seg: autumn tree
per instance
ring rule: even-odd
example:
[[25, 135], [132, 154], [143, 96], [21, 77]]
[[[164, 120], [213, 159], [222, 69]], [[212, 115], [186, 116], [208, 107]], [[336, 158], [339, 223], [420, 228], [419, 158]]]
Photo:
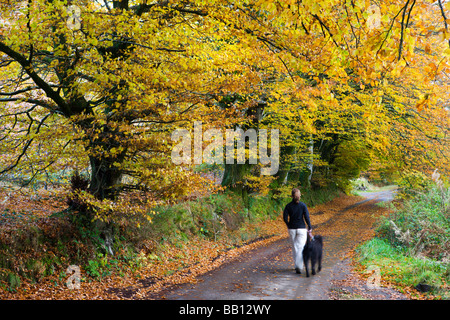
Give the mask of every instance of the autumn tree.
[[[105, 2], [101, 5], [95, 2], [77, 2], [68, 7], [64, 1], [14, 1], [1, 7], [3, 23], [0, 45], [2, 56], [1, 88], [3, 140], [2, 152], [5, 156], [1, 173], [32, 166], [35, 173], [45, 170], [55, 162], [74, 161], [89, 164], [91, 174], [89, 190], [97, 199], [112, 199], [123, 189], [137, 188], [151, 191], [162, 198], [179, 196], [193, 190], [188, 185], [204, 186], [189, 173], [170, 163], [170, 134], [174, 127], [199, 119], [208, 123], [226, 123], [233, 112], [216, 112], [220, 109], [213, 103], [228, 93], [239, 90], [243, 92], [253, 84], [254, 72], [245, 68], [245, 61], [250, 59], [250, 52], [232, 41], [223, 41], [231, 38], [228, 30], [222, 31], [223, 22], [214, 17], [209, 18], [209, 10], [216, 11], [214, 6], [183, 3], [156, 2], [151, 4], [140, 4], [127, 1]], [[39, 159], [40, 139], [45, 141], [47, 156]], [[130, 177], [126, 186], [123, 181], [124, 174]], [[76, 150], [77, 157], [69, 157]]]
[[283, 83], [272, 90], [272, 98], [266, 110], [272, 119], [268, 120], [284, 128], [285, 165], [279, 176], [279, 182], [289, 180], [289, 173], [297, 182], [302, 175], [302, 184], [307, 185], [311, 178], [317, 182], [343, 182], [356, 176], [376, 159], [381, 160], [400, 171], [411, 167], [429, 170], [434, 167], [448, 173], [448, 129], [448, 100], [445, 93], [448, 89], [448, 80], [449, 37], [446, 16], [448, 9], [441, 1], [432, 4], [415, 1], [392, 1], [388, 3], [372, 4], [368, 1], [325, 1], [310, 6], [302, 1], [297, 7], [290, 5], [277, 5], [277, 13], [269, 23], [275, 26], [274, 20], [289, 15], [298, 18], [291, 29], [280, 23], [279, 33], [287, 39], [278, 46], [278, 55], [286, 68], [279, 81]]
[[[448, 169], [448, 114], [447, 103], [449, 60], [448, 3], [404, 0], [375, 3], [366, 0], [288, 1], [142, 1], [82, 1], [12, 0], [0, 5], [0, 81], [1, 173], [22, 172], [29, 180], [40, 175], [71, 168], [90, 169], [89, 200], [100, 208], [100, 217], [106, 221], [112, 219], [107, 215], [120, 203], [120, 212], [135, 212], [130, 205], [116, 200], [122, 191], [141, 190], [149, 193], [141, 203], [144, 210], [161, 200], [174, 199], [213, 188], [212, 182], [193, 170], [195, 164], [175, 165], [170, 157], [174, 143], [170, 134], [180, 127], [191, 131], [194, 120], [203, 121], [205, 128], [233, 128], [237, 125], [280, 130], [282, 155], [280, 171], [275, 178], [279, 185], [292, 178], [294, 182], [307, 173], [307, 181], [322, 176], [330, 180], [354, 176], [375, 158], [402, 169], [406, 165]], [[224, 184], [233, 177], [241, 181], [244, 175], [234, 164], [226, 167]], [[256, 119], [252, 113], [259, 100], [265, 103]], [[259, 180], [258, 169], [251, 172]], [[239, 98], [225, 103], [230, 96]]]
[[[0, 173], [21, 172], [29, 181], [41, 174], [68, 168], [89, 168], [90, 180], [87, 193], [76, 195], [89, 204], [88, 220], [97, 220], [96, 227], [103, 231], [110, 253], [112, 238], [112, 222], [120, 216], [134, 216], [138, 211], [148, 215], [151, 207], [161, 200], [173, 199], [192, 193], [212, 190], [211, 182], [192, 171], [173, 164], [170, 158], [172, 143], [170, 135], [174, 128], [191, 124], [192, 120], [199, 119], [210, 125], [228, 123], [233, 117], [233, 112], [224, 112], [213, 103], [237, 88], [242, 91], [254, 84], [254, 73], [246, 68], [245, 61], [250, 59], [250, 51], [232, 41], [224, 41], [223, 23], [213, 18], [208, 18], [208, 10], [215, 10], [214, 6], [183, 3], [154, 2], [150, 4], [118, 1], [99, 3], [88, 1], [68, 3], [64, 1], [11, 1], [1, 6], [2, 29], [0, 35], [1, 68], [0, 75], [1, 109], [0, 114], [2, 166]], [[116, 198], [120, 193], [128, 190], [141, 190], [147, 192], [146, 196], [130, 200]]]

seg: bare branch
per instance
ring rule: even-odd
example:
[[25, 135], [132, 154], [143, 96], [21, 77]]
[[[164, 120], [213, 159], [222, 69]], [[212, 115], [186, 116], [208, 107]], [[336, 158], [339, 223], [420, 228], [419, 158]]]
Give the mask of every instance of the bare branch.
[[[313, 14], [312, 16], [318, 21], [322, 28], [322, 31], [324, 27], [325, 28], [330, 36], [335, 45], [339, 48], [339, 46], [335, 40], [333, 35], [328, 27], [320, 18], [317, 14]], [[325, 37], [325, 34], [324, 35]]]
[[31, 63], [24, 56], [17, 52], [12, 49], [0, 41], [0, 50], [12, 58], [16, 61], [23, 67], [25, 71], [31, 78], [46, 94], [46, 95], [56, 103], [63, 113], [67, 116], [71, 115], [70, 109], [64, 100], [57, 92], [52, 89], [52, 87], [35, 72]]
[[1, 92], [0, 90], [0, 96], [11, 96], [23, 93], [34, 90], [39, 89], [40, 89], [39, 87], [35, 86], [31, 87], [29, 87], [12, 92]]
[[5, 169], [1, 171], [0, 170], [0, 175], [13, 169], [18, 165], [21, 159], [25, 154], [27, 150], [31, 144], [33, 140], [33, 138], [29, 140], [28, 140], [23, 148], [21, 153], [16, 160], [15, 163], [14, 163]]
[[[442, 2], [442, 0], [438, 0], [438, 2], [441, 12], [441, 14], [443, 18], [445, 29], [448, 30], [447, 18], [446, 16]], [[449, 48], [450, 46], [450, 39], [449, 41]]]
[[1, 97], [0, 102], [15, 102], [19, 101], [20, 102], [24, 102], [37, 105], [45, 108], [53, 112], [60, 113], [55, 106], [53, 106], [50, 104], [41, 100], [34, 99], [21, 97], [17, 97], [13, 98], [2, 98]]
[[406, 12], [406, 10], [410, 0], [408, 0], [406, 4], [402, 9], [403, 11], [401, 25], [401, 29], [399, 46], [398, 59], [398, 61], [400, 61], [402, 52], [403, 40], [405, 26], [404, 23]]
[[402, 7], [399, 11], [393, 18], [389, 28], [386, 33], [386, 35], [381, 44], [379, 49], [378, 49], [376, 54], [378, 55], [378, 54], [381, 50], [383, 48], [384, 44], [386, 41], [393, 27], [394, 23], [396, 19], [400, 14], [402, 11], [406, 9], [406, 7]]
[[443, 5], [441, 0], [438, 0], [438, 2], [441, 12], [442, 17], [443, 17], [445, 29], [448, 30], [448, 25], [446, 20], [447, 20], [444, 9]]

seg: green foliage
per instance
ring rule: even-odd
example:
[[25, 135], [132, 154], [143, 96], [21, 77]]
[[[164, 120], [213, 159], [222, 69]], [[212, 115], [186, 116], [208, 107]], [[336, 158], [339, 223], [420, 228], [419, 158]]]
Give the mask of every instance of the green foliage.
[[359, 190], [360, 191], [364, 191], [368, 190], [371, 186], [369, 182], [366, 178], [362, 177], [357, 177], [359, 178], [350, 180], [350, 182], [352, 189], [352, 193], [357, 194]]
[[257, 221], [264, 220], [269, 218], [273, 218], [280, 213], [282, 209], [278, 201], [275, 201], [269, 197], [265, 196], [257, 195], [249, 197], [248, 205], [249, 204], [248, 210], [244, 210], [244, 215], [246, 215], [249, 221]]
[[[158, 246], [167, 242], [173, 244], [186, 242], [195, 237], [203, 237], [209, 240], [220, 241], [227, 237], [235, 238], [239, 242], [253, 239], [259, 237], [258, 230], [249, 230], [248, 225], [254, 222], [262, 221], [280, 216], [284, 207], [291, 199], [285, 195], [276, 198], [252, 194], [249, 198], [247, 207], [242, 197], [232, 192], [226, 192], [180, 203], [152, 208], [156, 212], [151, 223], [144, 220], [138, 226], [129, 226], [120, 230], [121, 234], [136, 251], [144, 250], [148, 252], [154, 252]], [[320, 193], [316, 190], [313, 194], [305, 193], [309, 197], [305, 201], [318, 203], [322, 201], [330, 200], [336, 194], [327, 190]]]
[[375, 265], [379, 267], [383, 276], [392, 281], [401, 285], [413, 287], [420, 283], [431, 285], [433, 289], [433, 293], [446, 299], [450, 298], [448, 287], [450, 280], [450, 245], [448, 240], [450, 236], [450, 188], [444, 187], [442, 183], [430, 183], [431, 187], [425, 192], [417, 194], [414, 198], [404, 201], [402, 206], [394, 210], [390, 215], [380, 218], [377, 229], [377, 237], [357, 247], [358, 259], [364, 266]]
[[336, 185], [331, 184], [327, 186], [328, 187], [312, 190], [307, 189], [303, 188], [300, 188], [302, 193], [301, 201], [302, 201], [309, 207], [313, 207], [321, 204], [330, 201], [340, 195], [343, 191]]
[[450, 237], [450, 189], [434, 186], [425, 193], [421, 193], [414, 198], [404, 202], [403, 206], [388, 216], [381, 218], [378, 229], [378, 236], [387, 240], [395, 246], [400, 246], [413, 255], [421, 254], [437, 260], [441, 260], [450, 259], [450, 244], [447, 242]]
[[226, 229], [234, 230], [238, 229], [244, 220], [245, 215], [245, 211], [242, 204], [242, 198], [232, 193], [223, 193], [170, 205], [159, 206], [154, 208], [155, 214], [151, 222], [143, 220], [138, 227], [132, 227], [127, 230], [122, 230], [124, 237], [139, 248], [139, 243], [151, 239], [156, 239], [162, 242], [167, 241], [174, 243], [178, 241], [188, 241], [189, 237], [198, 235], [217, 240], [221, 233]]
[[20, 276], [15, 273], [16, 272], [9, 271], [6, 269], [0, 269], [0, 288], [3, 288], [9, 291], [14, 292], [19, 288], [21, 284], [21, 280]]
[[344, 141], [339, 145], [335, 160], [331, 166], [336, 184], [340, 188], [346, 193], [350, 192], [352, 187], [350, 180], [357, 178], [360, 175], [361, 171], [367, 170], [369, 166], [371, 156], [366, 146], [365, 147], [361, 141]]
[[391, 245], [386, 239], [375, 238], [357, 247], [358, 261], [366, 267], [373, 266], [380, 268], [382, 278], [398, 284], [402, 286], [413, 287], [420, 283], [432, 286], [434, 294], [438, 294], [447, 299], [450, 297], [446, 284], [450, 282], [450, 267], [448, 263], [438, 262], [434, 260], [420, 257], [406, 255], [402, 250]]
[[116, 258], [108, 258], [106, 254], [97, 253], [96, 258], [88, 261], [84, 268], [87, 274], [94, 278], [99, 278], [111, 275], [114, 269], [118, 266], [119, 260]]
[[406, 199], [409, 199], [422, 192], [426, 192], [427, 189], [431, 187], [432, 181], [430, 178], [423, 173], [417, 170], [406, 170], [402, 175], [399, 180], [398, 184], [400, 189], [399, 196]]
[[7, 276], [7, 281], [9, 284], [9, 288], [7, 288], [11, 291], [15, 291], [21, 284], [21, 280], [19, 276], [17, 274], [10, 272]]
[[291, 201], [291, 192], [293, 188], [300, 188], [302, 194], [301, 201], [305, 203], [309, 207], [313, 207], [326, 202], [330, 201], [340, 195], [342, 191], [336, 184], [332, 183], [322, 188], [315, 189], [306, 187], [298, 186], [298, 184], [292, 182], [287, 184], [279, 186], [275, 189], [272, 192], [271, 198], [277, 206], [279, 206], [281, 211], [287, 203]]

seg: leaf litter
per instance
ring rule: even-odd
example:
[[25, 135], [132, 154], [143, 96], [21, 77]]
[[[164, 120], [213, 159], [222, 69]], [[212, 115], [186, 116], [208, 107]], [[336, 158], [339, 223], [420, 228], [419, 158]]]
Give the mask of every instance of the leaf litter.
[[[0, 299], [87, 299], [91, 300], [100, 299], [149, 299], [164, 288], [186, 283], [196, 283], [198, 276], [207, 273], [223, 264], [243, 255], [260, 246], [266, 246], [273, 242], [287, 237], [286, 229], [281, 212], [276, 219], [250, 223], [246, 226], [250, 230], [258, 230], [258, 237], [247, 242], [231, 243], [227, 241], [214, 241], [199, 237], [192, 238], [186, 243], [176, 246], [167, 244], [164, 251], [154, 255], [148, 255], [142, 254], [142, 267], [132, 270], [127, 270], [102, 277], [99, 281], [86, 275], [86, 270], [81, 269], [81, 280], [79, 289], [70, 289], [65, 285], [69, 276], [63, 272], [57, 273], [43, 277], [39, 282], [34, 282], [27, 279], [22, 279], [22, 285], [16, 290], [12, 292], [1, 286], [0, 291]], [[373, 224], [377, 216], [384, 214], [387, 209], [371, 205], [354, 206], [363, 200], [359, 197], [343, 195], [326, 204], [319, 205], [310, 209], [311, 217], [315, 233], [319, 233], [325, 237], [334, 235], [344, 232], [350, 232], [359, 243], [374, 236]], [[14, 210], [20, 207], [27, 217], [38, 217], [42, 221], [63, 206], [62, 200], [56, 202], [52, 196], [43, 197], [33, 202], [25, 195], [21, 198], [13, 198]], [[13, 229], [13, 223], [7, 219], [0, 224], [1, 238], [9, 232], [2, 232]], [[352, 258], [353, 250], [357, 243], [346, 243], [349, 254], [345, 258]], [[362, 279], [360, 273], [351, 270], [348, 279]], [[11, 207], [7, 206], [0, 207], [0, 213]], [[362, 215], [364, 219], [351, 219], [356, 215]], [[364, 221], [364, 225], [356, 224], [351, 221]], [[336, 219], [340, 214], [346, 219]], [[330, 295], [331, 300], [340, 295]], [[35, 250], [47, 250], [44, 246]], [[20, 219], [14, 219], [15, 223], [19, 223]], [[339, 283], [335, 283], [333, 288], [337, 288]], [[344, 288], [344, 282], [340, 282]]]

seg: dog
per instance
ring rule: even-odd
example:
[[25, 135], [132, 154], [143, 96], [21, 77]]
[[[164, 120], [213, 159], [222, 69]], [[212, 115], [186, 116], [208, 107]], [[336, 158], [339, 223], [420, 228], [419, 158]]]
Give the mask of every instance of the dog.
[[305, 246], [303, 250], [303, 260], [305, 268], [306, 273], [306, 277], [309, 277], [308, 266], [308, 261], [311, 260], [311, 271], [312, 275], [316, 275], [315, 266], [318, 262], [318, 269], [317, 273], [321, 271], [322, 263], [323, 241], [322, 236], [318, 235], [312, 236], [311, 232], [308, 232], [307, 241]]

